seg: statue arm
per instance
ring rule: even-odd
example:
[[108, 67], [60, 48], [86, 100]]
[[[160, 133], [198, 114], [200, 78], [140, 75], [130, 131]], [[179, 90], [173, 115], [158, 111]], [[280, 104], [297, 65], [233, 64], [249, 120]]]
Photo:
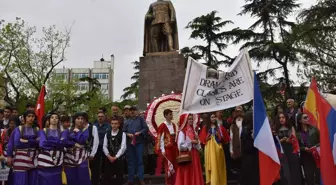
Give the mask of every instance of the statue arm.
[[170, 16], [171, 22], [175, 22], [176, 20], [176, 14], [175, 9], [171, 1], [169, 1]]
[[152, 19], [153, 17], [153, 12], [151, 4], [147, 12], [145, 17], [147, 18], [145, 19]]

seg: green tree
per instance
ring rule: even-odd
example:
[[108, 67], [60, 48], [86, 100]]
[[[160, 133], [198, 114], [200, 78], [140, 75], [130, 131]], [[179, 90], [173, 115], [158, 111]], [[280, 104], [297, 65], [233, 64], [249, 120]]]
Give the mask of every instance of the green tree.
[[65, 50], [69, 47], [70, 37], [70, 29], [64, 32], [57, 30], [55, 26], [51, 26], [47, 28], [42, 28], [42, 38], [36, 35], [37, 31], [36, 27], [29, 26], [22, 19], [18, 18], [12, 23], [7, 23], [3, 22], [1, 25], [0, 34], [0, 65], [2, 66], [1, 70], [4, 74], [9, 86], [7, 89], [2, 87], [6, 92], [5, 100], [10, 104], [14, 105], [18, 100], [22, 99], [21, 96], [26, 96], [27, 98], [36, 99], [42, 85], [47, 83], [51, 75], [54, 68], [58, 66], [61, 62], [65, 60]]
[[132, 77], [131, 78], [134, 82], [129, 86], [123, 89], [124, 94], [120, 97], [123, 99], [138, 99], [139, 84], [140, 72], [140, 65], [139, 61], [135, 61], [131, 63], [134, 65], [133, 68], [135, 71]]
[[[104, 97], [100, 90], [100, 84], [98, 80], [90, 77], [85, 77], [80, 79], [76, 79], [68, 80], [62, 76], [53, 76], [50, 80], [47, 86], [48, 91], [46, 101], [46, 110], [57, 110], [61, 112], [67, 113], [73, 113], [77, 111], [88, 111], [90, 118], [94, 118], [97, 112], [100, 107], [110, 107], [113, 102]], [[80, 90], [78, 84], [85, 82], [89, 84], [89, 87], [86, 91]]]
[[[300, 6], [296, 0], [273, 1], [269, 0], [246, 0], [246, 3], [243, 7], [243, 9], [239, 15], [246, 15], [258, 19], [247, 29], [243, 29], [237, 28], [232, 31], [235, 36], [234, 44], [244, 43], [241, 48], [249, 48], [249, 53], [252, 59], [256, 60], [258, 62], [258, 66], [267, 64], [264, 63], [274, 63], [278, 65], [282, 71], [285, 79], [286, 87], [286, 96], [293, 96], [291, 86], [291, 82], [289, 74], [289, 66], [292, 66], [299, 61], [297, 50], [294, 46], [297, 38], [293, 31], [296, 26], [295, 22], [288, 21], [288, 17], [294, 13]], [[268, 69], [264, 77], [274, 76], [276, 69]]]
[[302, 11], [299, 16], [300, 26], [298, 30], [301, 34], [300, 39], [297, 44], [300, 49], [301, 49], [300, 53], [304, 59], [304, 63], [305, 67], [301, 72], [310, 79], [313, 75], [316, 77], [318, 82], [321, 86], [324, 91], [331, 92], [336, 92], [336, 45], [335, 47], [336, 39], [335, 37], [336, 33], [336, 0], [322, 0], [308, 8]]
[[[217, 69], [219, 65], [224, 64], [229, 64], [232, 60], [232, 58], [224, 54], [223, 50], [227, 48], [227, 43], [231, 37], [231, 31], [222, 31], [223, 28], [229, 24], [233, 24], [233, 22], [228, 20], [224, 21], [223, 22], [222, 18], [217, 16], [217, 11], [213, 11], [209, 13], [209, 14], [194, 18], [186, 27], [187, 29], [191, 29], [192, 31], [190, 38], [193, 39], [200, 39], [205, 42], [206, 46], [200, 45], [196, 45], [191, 48], [184, 48], [184, 53], [188, 53], [189, 57], [191, 55], [197, 57], [194, 59], [198, 59], [199, 55], [203, 57], [206, 61], [206, 65], [207, 65], [215, 69]], [[194, 52], [199, 50], [200, 54]], [[220, 60], [223, 58], [225, 60]]]

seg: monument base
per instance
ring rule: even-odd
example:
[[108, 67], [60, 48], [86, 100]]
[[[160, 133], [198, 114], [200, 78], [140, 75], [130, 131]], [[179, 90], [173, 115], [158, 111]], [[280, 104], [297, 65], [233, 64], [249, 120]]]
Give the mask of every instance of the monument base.
[[140, 57], [140, 68], [139, 91], [139, 97], [138, 106], [140, 110], [146, 110], [148, 102], [149, 104], [155, 97], [159, 97], [163, 94], [169, 94], [173, 91], [176, 93], [181, 93], [183, 90], [183, 86], [185, 74], [185, 59], [182, 54], [175, 51], [170, 52], [166, 52], [150, 53], [144, 57]]

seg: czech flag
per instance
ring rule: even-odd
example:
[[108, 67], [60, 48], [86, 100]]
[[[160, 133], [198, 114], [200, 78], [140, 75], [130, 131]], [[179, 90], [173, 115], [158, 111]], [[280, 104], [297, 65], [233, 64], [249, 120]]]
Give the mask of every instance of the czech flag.
[[254, 145], [259, 151], [259, 158], [260, 180], [260, 185], [272, 185], [276, 181], [279, 174], [280, 168], [280, 162], [275, 144], [266, 112], [264, 104], [259, 87], [259, 84], [256, 77], [256, 74], [254, 74], [254, 100], [253, 104], [254, 118]]
[[324, 185], [335, 185], [336, 179], [336, 142], [335, 144], [336, 138], [336, 112], [334, 109], [327, 101], [318, 91], [317, 84], [314, 77], [309, 88], [307, 95], [305, 106], [306, 113], [312, 117], [309, 118], [316, 119], [317, 126], [320, 130], [320, 165], [322, 180]]
[[45, 101], [44, 99], [46, 94], [46, 90], [45, 85], [43, 85], [40, 91], [40, 92], [37, 102], [36, 106], [35, 113], [37, 117], [37, 121], [40, 129], [42, 129], [43, 116], [44, 116], [45, 111], [44, 107], [45, 109]]

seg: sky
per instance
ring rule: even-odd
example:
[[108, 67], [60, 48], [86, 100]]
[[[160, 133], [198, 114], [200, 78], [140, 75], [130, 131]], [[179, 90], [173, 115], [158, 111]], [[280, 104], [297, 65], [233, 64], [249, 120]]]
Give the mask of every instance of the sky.
[[[16, 17], [20, 17], [24, 20], [31, 26], [35, 26], [40, 30], [51, 25], [56, 25], [57, 29], [64, 30], [71, 27], [71, 39], [70, 46], [66, 52], [66, 61], [59, 67], [78, 68], [89, 68], [93, 67], [93, 61], [99, 60], [103, 55], [106, 60], [110, 60], [110, 55], [114, 54], [115, 58], [114, 91], [114, 100], [118, 100], [123, 93], [122, 90], [132, 82], [130, 78], [134, 73], [131, 62], [138, 60], [142, 54], [143, 44], [144, 17], [150, 4], [156, 0], [0, 0], [0, 20], [6, 20], [6, 22], [14, 21]], [[246, 16], [237, 16], [246, 0], [172, 0], [176, 11], [179, 36], [179, 42], [180, 48], [187, 46], [192, 46], [201, 42], [189, 39], [191, 31], [184, 27], [194, 18], [208, 13], [214, 10], [218, 10], [218, 15], [224, 20], [230, 20], [235, 23], [225, 28], [229, 30], [235, 27], [246, 28], [253, 23], [253, 18]], [[231, 46], [224, 52], [232, 57], [237, 55], [239, 51], [239, 46]], [[308, 7], [317, 0], [298, 0], [304, 7]], [[294, 69], [291, 73], [295, 73]]]

